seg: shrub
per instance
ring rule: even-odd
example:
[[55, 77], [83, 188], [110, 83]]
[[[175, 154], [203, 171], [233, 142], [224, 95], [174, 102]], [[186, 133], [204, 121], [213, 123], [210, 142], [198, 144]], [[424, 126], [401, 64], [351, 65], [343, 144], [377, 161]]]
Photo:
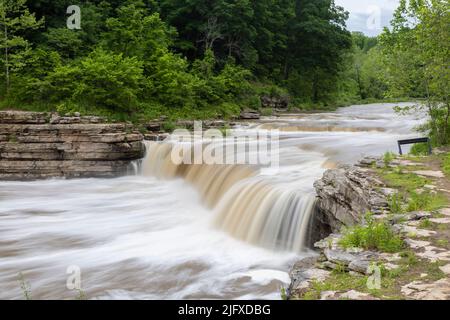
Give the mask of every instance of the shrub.
[[386, 152], [384, 155], [383, 160], [386, 167], [390, 165], [389, 164], [395, 159], [395, 154], [391, 152]]
[[386, 252], [398, 252], [404, 247], [404, 243], [400, 237], [394, 233], [388, 224], [384, 222], [375, 221], [369, 214], [366, 219], [367, 220], [365, 225], [361, 225], [355, 226], [344, 231], [344, 235], [339, 244], [346, 248], [354, 248], [354, 247], [372, 250], [378, 250]]
[[428, 155], [429, 150], [428, 148], [428, 144], [424, 143], [419, 143], [413, 145], [409, 153], [412, 155], [417, 156], [424, 156]]
[[78, 63], [57, 67], [49, 76], [51, 95], [60, 101], [68, 100], [77, 104], [97, 106], [119, 111], [131, 112], [136, 108], [142, 82], [144, 80], [142, 63], [135, 58], [125, 58], [120, 54], [116, 55], [105, 51], [101, 49], [97, 49], [91, 53], [88, 57], [84, 58]]
[[388, 203], [391, 213], [396, 214], [400, 213], [403, 211], [402, 204], [402, 197], [397, 192], [396, 194], [390, 195], [388, 198]]

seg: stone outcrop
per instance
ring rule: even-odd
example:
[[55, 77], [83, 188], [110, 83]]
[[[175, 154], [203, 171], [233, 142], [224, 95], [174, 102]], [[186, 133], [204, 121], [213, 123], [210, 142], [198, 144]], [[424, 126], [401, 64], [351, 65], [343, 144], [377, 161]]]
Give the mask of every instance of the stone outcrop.
[[265, 96], [261, 96], [261, 106], [265, 108], [269, 108], [276, 109], [282, 111], [287, 111], [290, 102], [288, 96], [274, 97], [275, 96], [263, 95]]
[[256, 111], [248, 109], [249, 110], [246, 110], [242, 111], [239, 118], [242, 120], [259, 120], [261, 117], [260, 113]]
[[370, 212], [377, 214], [381, 214], [388, 211], [388, 204], [386, 192], [382, 192], [383, 186], [382, 182], [372, 175], [370, 169], [347, 165], [342, 165], [337, 168], [326, 171], [321, 179], [315, 182], [314, 186], [317, 194], [316, 210], [312, 224], [314, 229], [312, 233], [316, 238], [311, 240], [317, 240], [322, 238], [333, 232], [339, 232], [342, 226], [350, 226], [361, 222], [365, 213]]
[[143, 137], [140, 133], [133, 130], [131, 125], [122, 123], [107, 123], [101, 117], [86, 117], [76, 116], [70, 117], [60, 116], [55, 113], [45, 113], [10, 111], [2, 111], [0, 115], [0, 180], [25, 180], [55, 177], [65, 177], [69, 178], [82, 177], [112, 177], [126, 173], [131, 161], [142, 158], [145, 152], [145, 147], [142, 141]]

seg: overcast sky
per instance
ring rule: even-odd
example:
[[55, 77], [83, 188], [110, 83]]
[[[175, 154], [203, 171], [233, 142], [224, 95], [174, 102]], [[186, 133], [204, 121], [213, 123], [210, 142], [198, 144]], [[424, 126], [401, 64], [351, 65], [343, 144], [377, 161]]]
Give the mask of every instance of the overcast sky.
[[389, 26], [389, 23], [392, 18], [394, 10], [398, 7], [399, 0], [335, 0], [336, 4], [344, 7], [350, 14], [349, 20], [347, 22], [348, 29], [352, 31], [361, 31], [368, 35], [374, 36], [380, 34], [384, 26]]

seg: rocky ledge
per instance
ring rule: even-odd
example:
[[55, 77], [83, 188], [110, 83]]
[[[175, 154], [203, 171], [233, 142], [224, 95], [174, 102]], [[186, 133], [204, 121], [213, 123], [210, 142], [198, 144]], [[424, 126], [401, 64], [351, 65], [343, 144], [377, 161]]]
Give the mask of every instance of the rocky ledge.
[[363, 159], [357, 166], [343, 165], [337, 168], [326, 171], [321, 179], [315, 182], [314, 186], [317, 194], [316, 210], [312, 224], [313, 228], [311, 235], [313, 236], [312, 243], [327, 236], [331, 233], [335, 232], [339, 232], [342, 226], [348, 226], [360, 223], [366, 212], [371, 212], [377, 214], [382, 214], [388, 211], [388, 202], [387, 197], [392, 190], [384, 187], [383, 183], [373, 174], [372, 170], [364, 165], [368, 159]]
[[61, 116], [56, 113], [46, 113], [11, 111], [2, 111], [0, 115], [0, 180], [27, 180], [60, 177], [72, 178], [81, 177], [112, 177], [124, 174], [129, 170], [131, 161], [142, 158], [145, 152], [142, 133], [135, 132], [130, 124], [120, 123], [108, 123], [100, 117], [81, 116], [77, 113], [73, 116]]
[[[317, 200], [313, 229], [311, 233], [318, 232], [312, 239], [315, 254], [296, 263], [290, 271], [291, 282], [285, 293], [288, 299], [309, 299], [332, 300], [348, 299], [355, 300], [400, 299], [450, 300], [450, 249], [449, 245], [450, 233], [450, 208], [441, 207], [449, 204], [450, 198], [445, 195], [450, 194], [448, 180], [442, 172], [435, 169], [437, 158], [424, 158], [418, 163], [399, 157], [388, 163], [376, 158], [367, 158], [362, 160], [355, 166], [344, 166], [327, 171], [322, 178], [316, 182]], [[402, 202], [396, 212], [390, 212], [389, 200], [394, 194], [397, 199], [406, 190], [387, 188], [381, 180], [383, 172], [396, 172], [401, 176], [406, 173], [408, 178], [415, 174], [430, 178], [421, 182], [424, 186], [415, 192], [438, 196], [441, 191], [440, 198], [445, 197], [449, 200], [432, 209], [417, 211], [412, 211]], [[355, 224], [360, 228], [369, 225], [365, 213], [371, 211], [372, 226], [384, 225], [400, 243], [398, 247], [387, 250], [373, 245], [364, 248], [352, 247], [342, 241]], [[372, 239], [378, 237], [387, 241], [381, 234], [370, 229]], [[415, 167], [429, 167], [434, 170], [414, 171]], [[407, 197], [401, 201], [409, 201]]]

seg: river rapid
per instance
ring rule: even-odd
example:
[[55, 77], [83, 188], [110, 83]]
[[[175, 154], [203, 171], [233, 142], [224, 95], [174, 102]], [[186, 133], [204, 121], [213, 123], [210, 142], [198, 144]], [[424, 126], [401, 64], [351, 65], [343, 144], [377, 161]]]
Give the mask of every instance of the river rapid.
[[304, 238], [314, 200], [313, 184], [326, 170], [340, 163], [354, 163], [363, 156], [381, 154], [387, 151], [397, 151], [396, 140], [419, 136], [412, 129], [424, 121], [422, 116], [400, 116], [393, 112], [394, 103], [344, 107], [335, 112], [269, 117], [235, 130], [260, 131], [276, 129], [280, 131], [280, 170], [255, 170], [240, 167], [214, 168], [185, 168], [169, 175], [160, 154], [161, 143], [148, 146], [148, 154], [142, 165], [142, 172], [115, 179], [58, 179], [29, 182], [0, 182], [0, 299], [23, 299], [20, 277], [29, 285], [32, 299], [76, 299], [80, 292], [67, 289], [68, 267], [74, 266], [80, 270], [82, 291], [88, 299], [280, 299], [280, 288], [289, 285], [288, 268], [300, 257], [314, 254], [305, 247]]

